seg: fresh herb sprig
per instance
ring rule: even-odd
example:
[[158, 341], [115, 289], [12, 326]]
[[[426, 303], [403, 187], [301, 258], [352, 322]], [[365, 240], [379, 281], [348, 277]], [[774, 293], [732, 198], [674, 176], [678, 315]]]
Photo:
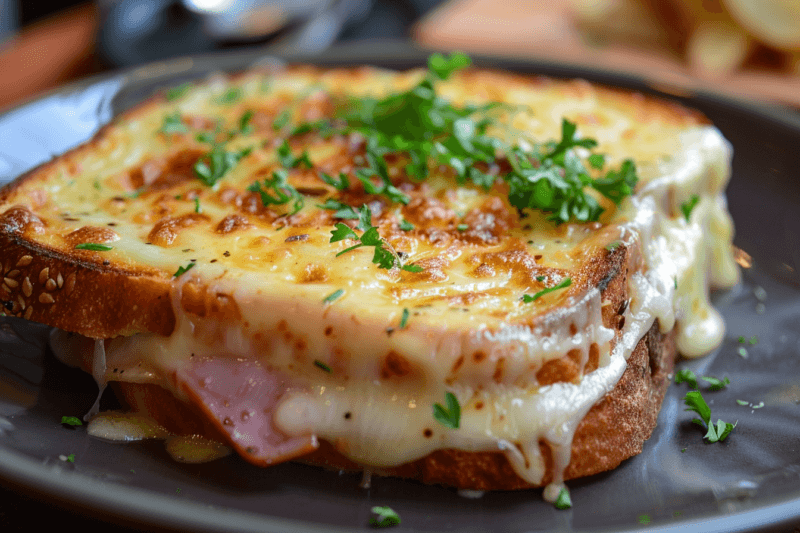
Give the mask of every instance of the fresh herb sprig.
[[370, 519], [370, 524], [375, 527], [382, 528], [401, 524], [401, 520], [397, 512], [389, 507], [383, 506], [375, 506], [370, 510], [378, 516]]
[[195, 164], [193, 168], [196, 176], [206, 185], [210, 187], [213, 186], [238, 164], [240, 160], [251, 153], [252, 148], [246, 148], [237, 152], [225, 150], [225, 145], [215, 144], [209, 153], [199, 159]]
[[687, 407], [684, 411], [694, 411], [700, 415], [700, 419], [695, 418], [691, 421], [707, 429], [707, 434], [703, 437], [713, 443], [723, 441], [737, 425], [738, 421], [733, 424], [724, 422], [719, 418], [716, 424], [711, 422], [711, 412], [700, 391], [690, 391], [685, 395], [684, 402]]
[[356, 228], [364, 233], [360, 235], [343, 223], [337, 223], [335, 229], [331, 231], [331, 243], [349, 239], [359, 242], [337, 253], [337, 257], [356, 249], [366, 246], [374, 247], [374, 252], [372, 262], [377, 264], [379, 268], [386, 269], [398, 268], [410, 272], [420, 272], [424, 269], [417, 265], [406, 265], [399, 255], [387, 241], [380, 236], [377, 228], [371, 224], [371, 213], [367, 205], [362, 205], [358, 213], [359, 223]]
[[526, 294], [523, 295], [522, 299], [524, 303], [530, 303], [551, 292], [565, 288], [570, 286], [572, 281], [571, 278], [564, 278], [561, 282], [554, 286], [546, 288], [532, 295]]
[[458, 429], [460, 426], [460, 418], [461, 412], [459, 403], [456, 397], [453, 393], [449, 391], [445, 393], [445, 401], [447, 408], [436, 402], [433, 407], [433, 418], [446, 427], [453, 429]]
[[247, 188], [248, 191], [259, 193], [263, 206], [274, 205], [283, 205], [291, 203], [291, 210], [286, 214], [293, 215], [300, 211], [305, 206], [305, 200], [303, 195], [288, 182], [288, 173], [284, 168], [273, 171], [271, 178], [265, 178], [262, 182], [256, 181]]

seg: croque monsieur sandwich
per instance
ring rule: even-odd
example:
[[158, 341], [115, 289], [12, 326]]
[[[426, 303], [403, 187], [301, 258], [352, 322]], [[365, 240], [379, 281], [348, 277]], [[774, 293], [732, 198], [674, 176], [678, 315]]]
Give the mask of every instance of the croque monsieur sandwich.
[[719, 345], [725, 326], [708, 299], [709, 288], [731, 286], [739, 277], [731, 252], [732, 226], [723, 191], [729, 176], [730, 146], [701, 114], [651, 97], [591, 85], [468, 68], [466, 57], [433, 55], [427, 69], [398, 73], [371, 68], [323, 69], [298, 66], [214, 77], [167, 91], [118, 116], [90, 141], [6, 185], [0, 195], [0, 297], [7, 313], [56, 327], [54, 348], [59, 357], [92, 373], [101, 387], [110, 382], [129, 408], [176, 434], [199, 435], [225, 443], [256, 466], [298, 460], [340, 469], [360, 469], [468, 489], [489, 490], [548, 486], [551, 498], [564, 480], [608, 470], [640, 451], [654, 428], [677, 352], [694, 358]]

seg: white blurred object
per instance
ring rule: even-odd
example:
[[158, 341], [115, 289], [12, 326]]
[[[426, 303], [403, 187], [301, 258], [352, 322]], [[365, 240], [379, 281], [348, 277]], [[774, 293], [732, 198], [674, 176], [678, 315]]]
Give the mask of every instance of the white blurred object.
[[781, 49], [794, 50], [800, 50], [800, 0], [723, 0], [731, 15], [748, 31], [756, 38], [768, 45]]

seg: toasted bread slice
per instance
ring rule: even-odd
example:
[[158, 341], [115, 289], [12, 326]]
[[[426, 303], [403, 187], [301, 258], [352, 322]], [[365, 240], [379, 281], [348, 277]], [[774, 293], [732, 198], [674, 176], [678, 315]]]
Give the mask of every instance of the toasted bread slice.
[[[677, 347], [687, 357], [703, 354], [721, 342], [724, 324], [708, 301], [708, 287], [734, 284], [738, 274], [730, 252], [732, 227], [722, 194], [729, 172], [730, 149], [722, 136], [697, 113], [645, 96], [597, 87], [581, 81], [564, 82], [477, 70], [464, 72], [441, 84], [440, 95], [460, 106], [498, 101], [516, 106], [497, 109], [492, 134], [520, 144], [557, 139], [564, 117], [577, 124], [580, 135], [596, 138], [608, 165], [633, 157], [640, 177], [635, 193], [619, 204], [597, 197], [605, 211], [597, 222], [554, 224], [545, 213], [511, 206], [506, 183], [499, 179], [488, 189], [458, 182], [450, 168], [431, 166], [426, 182], [410, 179], [403, 156], [385, 156], [395, 197], [407, 196], [406, 204], [367, 191], [357, 175], [367, 156], [363, 136], [295, 126], [334, 116], [338, 103], [356, 95], [382, 95], [414, 87], [422, 72], [394, 73], [365, 68], [326, 70], [298, 67], [282, 71], [213, 78], [173, 98], [157, 97], [116, 118], [91, 141], [4, 187], [0, 201], [0, 246], [4, 279], [0, 293], [7, 312], [98, 340], [86, 350], [56, 349], [102, 382], [118, 382], [131, 405], [179, 430], [223, 438], [251, 463], [264, 466], [296, 458], [338, 467], [361, 467], [465, 488], [504, 489], [539, 486], [612, 468], [638, 451], [653, 429]], [[365, 205], [383, 245], [350, 249], [367, 230], [346, 209]], [[331, 243], [331, 236], [347, 222], [351, 238]], [[390, 253], [390, 268], [380, 268], [380, 247]], [[340, 202], [338, 210], [323, 207], [330, 199]]]

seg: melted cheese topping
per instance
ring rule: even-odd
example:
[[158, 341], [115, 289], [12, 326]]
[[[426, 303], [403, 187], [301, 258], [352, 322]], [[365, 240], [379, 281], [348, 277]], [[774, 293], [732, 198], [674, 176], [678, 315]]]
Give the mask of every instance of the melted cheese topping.
[[[495, 134], [520, 143], [556, 139], [563, 116], [578, 123], [580, 135], [596, 138], [612, 164], [633, 156], [641, 179], [636, 193], [616, 208], [609, 202], [600, 223], [552, 225], [538, 212], [521, 219], [505, 198], [500, 183], [489, 194], [469, 186], [456, 186], [448, 173], [437, 171], [422, 185], [405, 178], [401, 161], [390, 165], [395, 184], [413, 199], [407, 207], [353, 190], [339, 197], [354, 207], [367, 202], [383, 237], [425, 271], [417, 274], [377, 269], [367, 248], [336, 257], [350, 242], [329, 243], [333, 213], [315, 207], [338, 193], [319, 179], [315, 172], [352, 172], [363, 156], [363, 140], [353, 137], [307, 135], [289, 139], [295, 156], [307, 148], [315, 170], [292, 169], [289, 181], [305, 195], [305, 206], [297, 215], [285, 216], [285, 208], [265, 205], [245, 187], [280, 167], [275, 153], [283, 135], [272, 127], [276, 118], [287, 109], [296, 123], [328, 115], [338, 94], [383, 94], [412, 86], [420, 72], [293, 70], [278, 74], [249, 73], [234, 80], [215, 77], [174, 102], [158, 101], [116, 120], [93, 149], [57, 163], [48, 179], [14, 200], [41, 215], [48, 229], [36, 238], [45, 245], [82, 254], [87, 261], [111, 260], [118, 265], [147, 265], [167, 276], [191, 262], [197, 266], [174, 282], [175, 332], [167, 339], [151, 333], [115, 339], [107, 346], [108, 371], [95, 367], [97, 380], [118, 379], [123, 368], [126, 381], [159, 383], [186, 400], [187, 391], [175, 380], [197, 357], [255, 361], [286, 378], [285, 390], [269, 414], [278, 430], [289, 437], [310, 435], [329, 441], [346, 456], [368, 467], [400, 466], [440, 448], [504, 452], [517, 473], [531, 483], [540, 483], [545, 472], [538, 442], [545, 441], [553, 448], [557, 483], [570, 460], [571, 436], [588, 410], [617, 383], [636, 344], [657, 318], [664, 332], [677, 326], [679, 351], [688, 357], [704, 354], [720, 343], [725, 325], [708, 300], [709, 286], [731, 286], [739, 276], [731, 254], [732, 226], [722, 193], [729, 174], [730, 147], [715, 128], [701, 124], [684, 111], [578, 82], [552, 82], [479, 71], [461, 74], [442, 86], [442, 95], [458, 104], [500, 101], [522, 105], [522, 111], [500, 113]], [[629, 303], [621, 336], [603, 326], [601, 292], [584, 279], [585, 267], [617, 238], [630, 249]], [[235, 128], [244, 112], [252, 111], [252, 133], [236, 135], [225, 145], [229, 152], [254, 147], [213, 189], [204, 186], [193, 177], [192, 165], [209, 150], [193, 133]], [[433, 419], [432, 404], [443, 401], [446, 390], [456, 394], [462, 409], [461, 428], [449, 431]], [[572, 378], [548, 383], [540, 372], [550, 362], [577, 353]], [[224, 309], [214, 316], [201, 316], [187, 302], [200, 286]], [[190, 134], [159, 134], [163, 118], [178, 112]], [[554, 284], [570, 276], [574, 285], [526, 304], [520, 298]], [[80, 242], [104, 242], [114, 246], [110, 252], [73, 251]], [[696, 194], [701, 199], [687, 221], [680, 206]], [[232, 83], [242, 96], [231, 104], [218, 103]], [[341, 288], [345, 293], [330, 304], [322, 299]], [[416, 228], [404, 233], [397, 226], [405, 218]], [[399, 328], [403, 309], [411, 311], [406, 328]], [[325, 374], [316, 361], [332, 369]]]

